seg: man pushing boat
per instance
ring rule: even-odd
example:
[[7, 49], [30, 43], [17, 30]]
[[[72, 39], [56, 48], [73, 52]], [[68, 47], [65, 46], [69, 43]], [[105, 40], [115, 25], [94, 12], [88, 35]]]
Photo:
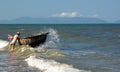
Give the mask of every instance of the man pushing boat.
[[[13, 37], [11, 42], [10, 43], [10, 47], [9, 45], [10, 49], [11, 52], [14, 51], [15, 45], [18, 39], [19, 39], [20, 33], [21, 32], [17, 32]], [[8, 38], [9, 38], [9, 37], [8, 36]]]
[[15, 47], [15, 44], [18, 42], [19, 45], [27, 45], [32, 47], [36, 47], [40, 45], [40, 44], [44, 44], [46, 40], [47, 36], [49, 32], [35, 35], [30, 36], [23, 38], [19, 38], [20, 34], [20, 32], [17, 32], [16, 35], [13, 36], [9, 35], [8, 34], [8, 39], [13, 41], [10, 42], [10, 46], [8, 47], [10, 47], [10, 51], [13, 51]]

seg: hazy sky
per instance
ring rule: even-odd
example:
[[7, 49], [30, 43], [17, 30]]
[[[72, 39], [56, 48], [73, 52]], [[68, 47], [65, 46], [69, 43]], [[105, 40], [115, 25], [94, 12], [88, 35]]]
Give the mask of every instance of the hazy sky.
[[32, 17], [36, 18], [43, 17], [95, 17], [107, 20], [116, 20], [120, 19], [120, 0], [0, 0], [0, 20], [9, 19], [9, 20], [21, 17]]

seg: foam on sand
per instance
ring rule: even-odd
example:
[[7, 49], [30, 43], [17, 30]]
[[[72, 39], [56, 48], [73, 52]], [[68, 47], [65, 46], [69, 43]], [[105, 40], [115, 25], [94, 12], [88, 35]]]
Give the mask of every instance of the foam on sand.
[[30, 57], [24, 60], [27, 62], [28, 66], [29, 66], [37, 68], [42, 71], [47, 72], [89, 72], [91, 71], [81, 70], [77, 69], [72, 67], [71, 65], [65, 64], [60, 63], [53, 60], [43, 59], [45, 58], [39, 58], [39, 59], [34, 56], [30, 56]]

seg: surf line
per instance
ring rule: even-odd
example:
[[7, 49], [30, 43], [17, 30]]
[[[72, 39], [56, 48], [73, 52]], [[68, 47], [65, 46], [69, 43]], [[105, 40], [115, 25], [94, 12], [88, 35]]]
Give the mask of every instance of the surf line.
[[62, 63], [57, 62], [53, 60], [50, 60], [42, 58], [36, 58], [36, 55], [32, 55], [34, 56], [30, 56], [30, 57], [24, 60], [27, 62], [28, 66], [37, 68], [42, 71], [47, 72], [92, 72], [88, 70], [80, 70], [75, 68], [70, 65]]

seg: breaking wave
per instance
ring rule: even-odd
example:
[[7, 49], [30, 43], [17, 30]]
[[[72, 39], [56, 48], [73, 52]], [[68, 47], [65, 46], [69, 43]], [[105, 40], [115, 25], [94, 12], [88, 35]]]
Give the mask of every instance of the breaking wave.
[[27, 62], [28, 66], [37, 68], [42, 71], [47, 72], [89, 72], [91, 71], [81, 70], [74, 68], [70, 65], [57, 62], [53, 60], [50, 60], [42, 58], [36, 58], [35, 56], [31, 56], [28, 58], [24, 60]]
[[9, 42], [8, 41], [0, 40], [0, 50], [5, 50], [5, 47], [8, 46]]

